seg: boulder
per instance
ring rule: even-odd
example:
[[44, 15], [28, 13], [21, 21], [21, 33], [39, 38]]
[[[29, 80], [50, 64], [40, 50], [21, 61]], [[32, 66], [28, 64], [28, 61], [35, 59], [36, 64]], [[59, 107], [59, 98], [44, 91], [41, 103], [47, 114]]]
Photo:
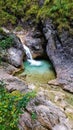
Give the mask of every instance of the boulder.
[[[22, 43], [21, 42], [19, 38], [14, 34], [10, 34], [4, 33], [5, 34], [0, 34], [0, 43], [2, 41], [6, 43], [2, 43], [5, 44], [7, 43], [5, 42], [8, 42], [8, 45], [7, 46], [3, 45], [6, 47], [1, 47], [1, 44], [0, 47], [0, 55], [1, 59], [2, 59], [7, 62], [11, 64], [16, 67], [18, 67], [22, 66], [24, 54], [25, 54]], [[9, 41], [5, 41], [7, 37], [8, 39], [6, 40], [11, 40], [9, 38], [10, 38], [13, 40]]]
[[29, 90], [27, 85], [26, 85], [24, 81], [12, 75], [14, 72], [18, 70], [18, 69], [11, 65], [7, 63], [5, 63], [3, 62], [1, 66], [0, 64], [0, 81], [4, 81], [4, 82], [6, 85], [7, 90], [10, 92], [17, 90], [18, 90], [25, 93]]

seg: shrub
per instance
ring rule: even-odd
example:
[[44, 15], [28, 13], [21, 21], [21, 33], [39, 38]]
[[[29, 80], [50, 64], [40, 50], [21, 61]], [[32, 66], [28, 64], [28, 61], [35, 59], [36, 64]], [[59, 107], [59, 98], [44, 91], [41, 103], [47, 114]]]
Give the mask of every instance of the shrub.
[[0, 130], [18, 130], [17, 124], [18, 125], [19, 116], [22, 112], [22, 109], [25, 110], [27, 104], [30, 100], [32, 98], [35, 96], [35, 93], [33, 92], [28, 93], [24, 95], [17, 91], [17, 92], [10, 93], [6, 90], [5, 85], [3, 81], [0, 81]]
[[2, 49], [6, 49], [12, 46], [13, 42], [13, 38], [11, 37], [5, 37], [1, 40], [0, 41], [0, 46]]

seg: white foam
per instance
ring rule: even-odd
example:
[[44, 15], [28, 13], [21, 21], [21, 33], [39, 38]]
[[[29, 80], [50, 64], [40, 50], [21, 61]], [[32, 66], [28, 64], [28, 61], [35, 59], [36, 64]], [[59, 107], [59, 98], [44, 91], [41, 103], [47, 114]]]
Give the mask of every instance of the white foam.
[[23, 43], [23, 47], [27, 56], [27, 61], [33, 66], [41, 66], [42, 62], [41, 64], [41, 61], [37, 61], [33, 59], [29, 48], [24, 44]]
[[33, 66], [41, 66], [42, 65], [41, 61], [39, 61], [28, 59], [27, 61]]

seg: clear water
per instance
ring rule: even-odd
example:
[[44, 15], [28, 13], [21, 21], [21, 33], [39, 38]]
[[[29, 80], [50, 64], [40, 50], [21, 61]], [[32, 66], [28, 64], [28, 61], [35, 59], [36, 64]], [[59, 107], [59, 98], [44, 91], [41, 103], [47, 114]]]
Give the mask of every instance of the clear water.
[[27, 78], [25, 80], [29, 83], [35, 83], [33, 84], [42, 83], [48, 83], [48, 81], [55, 78], [55, 74], [51, 64], [49, 64], [51, 63], [45, 60], [40, 60], [35, 62], [41, 62], [41, 65], [37, 66], [36, 65], [32, 65], [29, 61], [25, 61], [24, 64], [24, 72], [20, 75], [25, 78]]
[[[28, 73], [33, 74], [31, 73], [36, 74], [43, 74], [48, 71], [50, 71], [51, 67], [51, 66], [48, 62], [48, 61], [43, 60], [39, 62], [42, 64], [38, 66], [34, 64], [35, 65], [30, 64], [28, 61], [24, 62], [25, 73], [30, 74]], [[38, 64], [38, 61], [37, 62]]]

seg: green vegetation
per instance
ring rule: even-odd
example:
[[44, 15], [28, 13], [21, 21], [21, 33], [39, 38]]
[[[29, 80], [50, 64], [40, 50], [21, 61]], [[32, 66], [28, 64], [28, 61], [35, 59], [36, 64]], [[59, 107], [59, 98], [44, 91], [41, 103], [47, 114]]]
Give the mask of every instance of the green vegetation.
[[35, 97], [35, 93], [34, 92], [30, 92], [24, 95], [22, 94], [18, 91], [17, 91], [10, 93], [6, 90], [5, 85], [3, 81], [0, 81], [0, 130], [18, 130], [17, 123], [18, 125], [19, 116], [22, 112], [22, 109], [25, 110], [27, 104], [30, 100], [31, 99]]
[[22, 20], [23, 22], [27, 20], [32, 19], [32, 21], [39, 21], [41, 19], [49, 18], [53, 19], [53, 20], [58, 26], [60, 23], [60, 27], [69, 26], [70, 23], [73, 19], [73, 14], [72, 16], [73, 8], [73, 0], [44, 0], [44, 2], [42, 6], [40, 6], [40, 0], [14, 0], [16, 1], [10, 0], [0, 0], [0, 25], [5, 25], [10, 23], [14, 25], [15, 24], [17, 24], [19, 20]]
[[13, 38], [9, 36], [8, 37], [4, 37], [4, 38], [0, 40], [0, 46], [3, 50], [4, 49], [11, 47], [13, 43]]
[[34, 120], [38, 117], [37, 116], [36, 113], [33, 112], [31, 116], [33, 121]]
[[73, 95], [71, 94], [66, 94], [66, 100], [69, 104], [73, 106]]

